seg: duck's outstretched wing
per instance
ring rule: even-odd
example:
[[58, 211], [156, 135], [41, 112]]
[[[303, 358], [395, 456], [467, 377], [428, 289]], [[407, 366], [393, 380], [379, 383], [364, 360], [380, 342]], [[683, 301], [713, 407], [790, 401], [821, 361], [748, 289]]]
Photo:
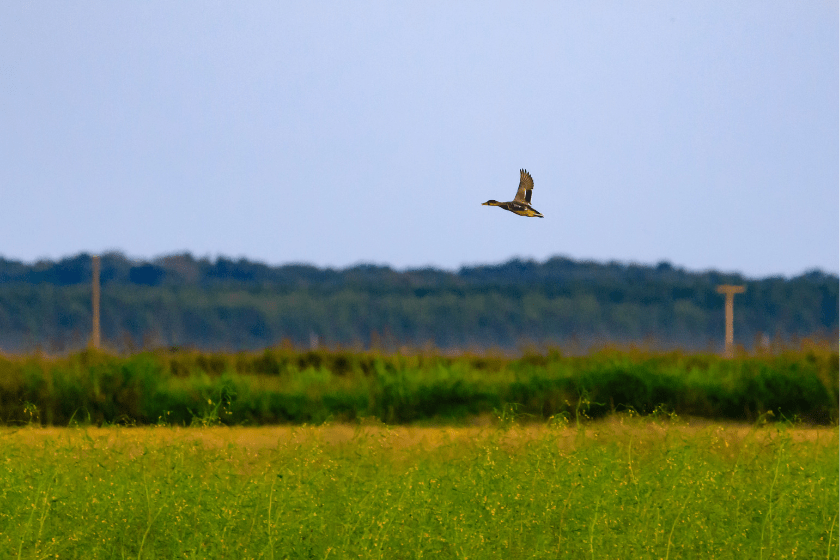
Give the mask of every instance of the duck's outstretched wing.
[[534, 183], [530, 174], [526, 170], [522, 169], [520, 171], [520, 181], [518, 190], [514, 199], [514, 201], [525, 202], [530, 204]]

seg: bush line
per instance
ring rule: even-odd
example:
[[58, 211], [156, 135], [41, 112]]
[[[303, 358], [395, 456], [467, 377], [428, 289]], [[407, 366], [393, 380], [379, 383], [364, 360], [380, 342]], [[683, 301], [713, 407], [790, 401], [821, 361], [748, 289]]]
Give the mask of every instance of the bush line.
[[643, 415], [661, 411], [719, 420], [752, 421], [769, 411], [776, 417], [821, 424], [838, 422], [838, 352], [818, 349], [724, 359], [712, 354], [664, 353], [606, 350], [583, 356], [567, 356], [557, 351], [512, 358], [496, 355], [385, 354], [374, 352], [324, 351], [301, 352], [279, 348], [257, 353], [204, 353], [189, 351], [158, 351], [119, 356], [89, 350], [59, 358], [0, 356], [0, 422], [10, 425], [32, 423], [63, 426], [75, 422], [102, 424], [294, 424], [350, 421], [373, 416], [386, 423], [461, 422], [473, 416], [507, 410], [520, 419], [541, 421], [559, 414], [571, 419], [602, 417], [613, 412], [631, 411]]

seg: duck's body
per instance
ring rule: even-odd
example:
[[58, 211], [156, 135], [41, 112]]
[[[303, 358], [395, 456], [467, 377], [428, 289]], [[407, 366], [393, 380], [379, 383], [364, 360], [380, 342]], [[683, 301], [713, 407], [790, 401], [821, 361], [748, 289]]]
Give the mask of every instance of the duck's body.
[[481, 204], [484, 205], [496, 206], [512, 212], [521, 216], [530, 217], [545, 217], [530, 205], [530, 204], [513, 201], [509, 202], [500, 202], [493, 200], [491, 200]]
[[496, 206], [512, 212], [518, 215], [528, 217], [544, 217], [541, 213], [532, 207], [530, 203], [534, 184], [532, 177], [525, 169], [520, 169], [520, 184], [514, 200], [509, 202], [500, 202], [493, 200], [489, 200], [481, 205]]

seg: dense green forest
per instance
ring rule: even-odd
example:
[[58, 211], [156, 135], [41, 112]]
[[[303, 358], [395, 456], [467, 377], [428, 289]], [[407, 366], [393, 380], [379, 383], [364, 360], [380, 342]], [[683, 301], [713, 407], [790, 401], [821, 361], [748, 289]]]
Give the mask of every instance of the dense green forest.
[[[724, 329], [723, 297], [715, 291], [720, 283], [745, 284], [747, 292], [736, 297], [735, 341], [747, 347], [807, 336], [835, 337], [838, 326], [838, 276], [815, 270], [793, 278], [774, 277], [755, 279], [715, 271], [691, 272], [663, 262], [655, 266], [579, 261], [557, 256], [544, 262], [514, 260], [498, 265], [463, 267], [455, 272], [428, 268], [397, 271], [385, 266], [361, 265], [343, 269], [325, 269], [302, 264], [274, 266], [245, 260], [195, 258], [188, 253], [136, 262], [116, 252], [102, 256], [102, 335], [107, 346], [117, 349], [175, 346], [222, 350], [245, 350], [269, 347], [285, 341], [300, 348], [319, 345], [385, 349], [435, 347], [445, 349], [514, 348], [545, 345], [582, 348], [603, 342], [622, 343], [645, 341], [653, 344], [694, 349], [719, 349]], [[61, 351], [79, 348], [87, 342], [91, 321], [91, 258], [87, 253], [57, 261], [42, 261], [32, 264], [0, 258], [0, 350], [14, 352], [34, 350]]]

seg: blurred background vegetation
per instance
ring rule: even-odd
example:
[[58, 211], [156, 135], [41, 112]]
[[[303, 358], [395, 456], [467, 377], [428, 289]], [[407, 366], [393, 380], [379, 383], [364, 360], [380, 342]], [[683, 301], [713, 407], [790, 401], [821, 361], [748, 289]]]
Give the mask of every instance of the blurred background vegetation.
[[661, 352], [637, 349], [604, 349], [580, 356], [569, 356], [556, 349], [511, 358], [500, 353], [445, 355], [433, 352], [408, 354], [367, 351], [268, 349], [258, 352], [214, 353], [165, 349], [122, 356], [89, 350], [58, 357], [38, 355], [0, 357], [0, 424], [46, 424], [66, 426], [74, 422], [100, 424], [253, 425], [287, 423], [317, 423], [375, 418], [387, 423], [463, 423], [484, 415], [501, 420], [576, 422], [617, 412], [645, 415], [671, 415], [752, 422], [762, 418], [829, 424], [838, 422], [838, 353], [828, 345], [804, 340], [798, 348], [771, 353], [742, 354], [731, 360], [707, 353]]
[[[642, 341], [665, 348], [716, 351], [722, 346], [724, 330], [723, 297], [714, 290], [719, 283], [745, 284], [748, 291], [735, 299], [735, 342], [750, 349], [808, 336], [836, 337], [838, 326], [838, 276], [815, 270], [793, 278], [775, 277], [756, 279], [713, 271], [690, 272], [663, 262], [655, 266], [577, 261], [557, 256], [545, 262], [514, 260], [499, 265], [464, 267], [455, 272], [428, 268], [397, 271], [385, 266], [361, 265], [340, 270], [295, 264], [274, 267], [246, 260], [196, 258], [187, 253], [138, 262], [117, 253], [102, 255], [102, 334], [105, 346], [120, 351], [176, 346], [231, 351], [262, 349], [284, 342], [295, 347], [339, 346], [394, 351], [404, 347], [450, 349], [517, 349], [554, 346], [583, 350], [603, 342], [624, 343]], [[86, 345], [91, 325], [91, 255], [81, 254], [61, 260], [30, 264], [0, 258], [0, 350], [10, 352], [78, 350]]]

